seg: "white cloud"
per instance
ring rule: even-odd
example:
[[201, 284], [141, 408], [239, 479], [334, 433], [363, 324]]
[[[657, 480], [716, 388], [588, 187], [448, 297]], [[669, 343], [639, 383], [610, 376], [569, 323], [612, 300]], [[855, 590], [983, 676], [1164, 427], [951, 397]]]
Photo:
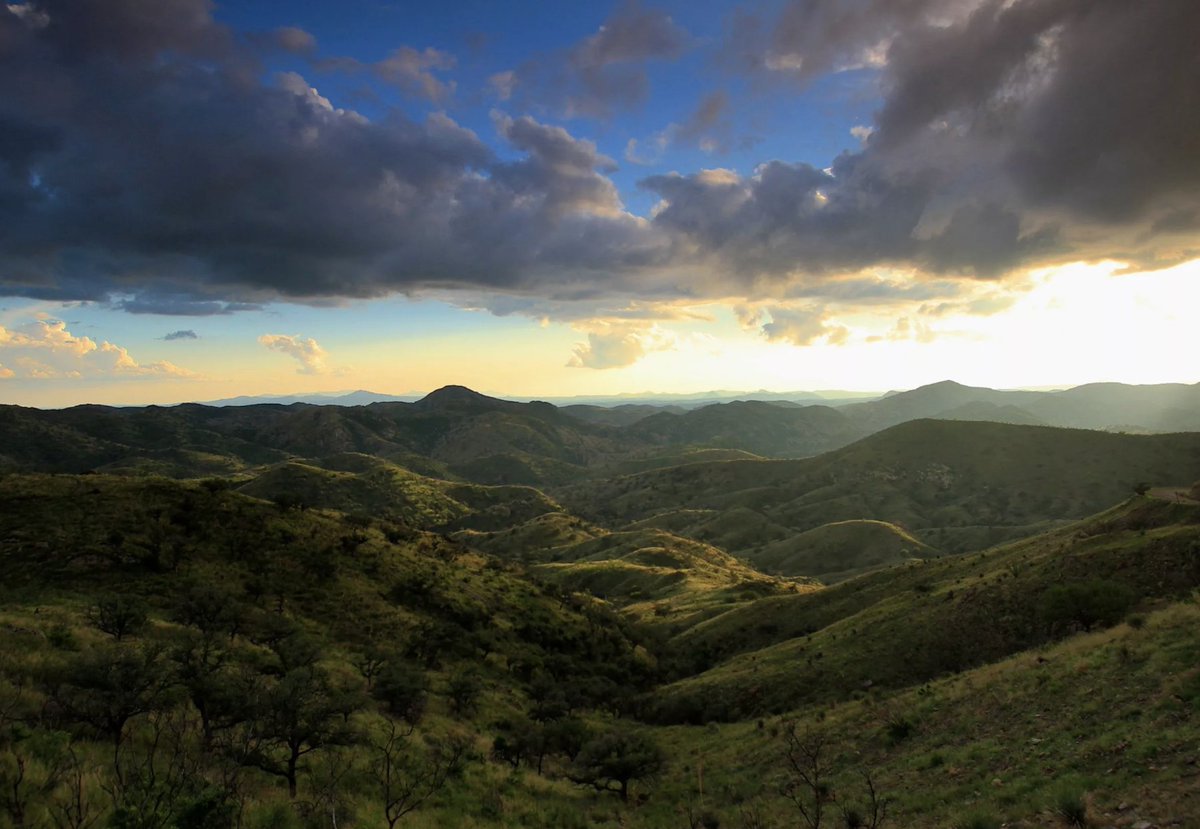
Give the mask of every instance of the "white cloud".
[[846, 327], [831, 323], [827, 311], [817, 307], [777, 307], [767, 309], [771, 320], [761, 325], [761, 330], [768, 341], [786, 341], [798, 346], [810, 345], [822, 339], [830, 345], [845, 344], [850, 332]]
[[566, 367], [600, 369], [619, 368], [631, 365], [651, 352], [676, 350], [679, 340], [675, 334], [656, 325], [640, 326], [623, 323], [599, 322], [587, 332], [587, 342], [575, 344], [573, 355], [567, 363]]
[[857, 139], [861, 143], [865, 145], [871, 136], [876, 130], [874, 126], [860, 125], [856, 125], [850, 128], [850, 135]]
[[265, 334], [258, 338], [258, 342], [269, 349], [281, 352], [297, 360], [301, 366], [296, 370], [298, 374], [318, 375], [342, 372], [339, 370], [334, 370], [327, 366], [326, 361], [328, 354], [314, 338], [303, 338], [297, 335]]
[[40, 379], [103, 377], [124, 378], [150, 377], [183, 379], [197, 377], [195, 373], [166, 361], [138, 363], [126, 349], [107, 341], [98, 342], [86, 336], [76, 336], [67, 329], [67, 322], [43, 316], [38, 319], [11, 329], [0, 326], [0, 378], [17, 378]]

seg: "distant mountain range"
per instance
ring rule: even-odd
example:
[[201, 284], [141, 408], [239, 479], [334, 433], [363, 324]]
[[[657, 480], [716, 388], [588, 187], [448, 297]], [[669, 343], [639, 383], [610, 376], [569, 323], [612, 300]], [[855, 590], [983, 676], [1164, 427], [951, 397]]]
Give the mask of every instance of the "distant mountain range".
[[230, 473], [293, 458], [318, 458], [342, 452], [360, 452], [391, 460], [423, 474], [487, 484], [551, 485], [702, 460], [736, 457], [801, 458], [831, 451], [890, 427], [917, 419], [976, 421], [1145, 433], [1200, 431], [1200, 384], [1139, 386], [1095, 384], [1057, 392], [1009, 391], [970, 387], [948, 381], [840, 407], [782, 401], [733, 401], [692, 408], [674, 405], [625, 404], [612, 407], [578, 404], [559, 407], [547, 402], [520, 402], [490, 397], [459, 386], [448, 386], [412, 402], [383, 400], [367, 391], [330, 398], [370, 400], [368, 405], [322, 405], [275, 402], [221, 407], [191, 404], [168, 407], [120, 408], [89, 405], [46, 411], [15, 406], [0, 406], [0, 471], [86, 471], [151, 472], [178, 478]]
[[[684, 409], [737, 400], [754, 400], [787, 403], [819, 403], [833, 405], [876, 399], [882, 395], [875, 392], [860, 392], [839, 390], [774, 392], [764, 390], [748, 391], [715, 390], [695, 393], [658, 393], [654, 392], [556, 397], [532, 397], [514, 396], [505, 398], [520, 402], [549, 402], [560, 407], [579, 406], [614, 408], [629, 406], [672, 406]], [[363, 390], [287, 395], [241, 396], [211, 401], [199, 401], [200, 405], [221, 406], [241, 406], [267, 404], [284, 405], [296, 404], [354, 406], [382, 402], [416, 402], [426, 395], [418, 393], [392, 395]]]
[[242, 396], [202, 402], [198, 404], [218, 407], [258, 405], [290, 405], [294, 404], [352, 406], [367, 405], [378, 402], [414, 402], [424, 396], [419, 394], [399, 395], [391, 395], [362, 390], [327, 392], [299, 395], [276, 395]]

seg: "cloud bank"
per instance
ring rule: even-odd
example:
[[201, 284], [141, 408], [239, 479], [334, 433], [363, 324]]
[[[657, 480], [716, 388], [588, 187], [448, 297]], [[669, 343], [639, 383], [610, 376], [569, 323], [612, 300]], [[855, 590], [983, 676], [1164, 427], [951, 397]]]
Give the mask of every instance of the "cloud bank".
[[[849, 0], [793, 0], [777, 19], [737, 19], [727, 34], [727, 52], [763, 43], [762, 60], [735, 62], [738, 71], [797, 83], [862, 66], [879, 73], [883, 99], [875, 122], [858, 131], [863, 145], [824, 168], [788, 160], [767, 160], [750, 174], [711, 170], [651, 176], [640, 185], [659, 200], [650, 217], [630, 214], [611, 178], [615, 164], [587, 141], [533, 117], [497, 113], [493, 124], [509, 150], [502, 156], [442, 112], [414, 121], [396, 110], [371, 119], [335, 105], [299, 74], [268, 76], [261, 65], [264, 49], [313, 54], [316, 41], [297, 30], [279, 30], [267, 39], [238, 35], [213, 19], [208, 0], [32, 0], [0, 7], [0, 292], [32, 298], [108, 301], [133, 312], [224, 313], [274, 300], [314, 301], [438, 290], [586, 303], [619, 296], [658, 301], [714, 298], [844, 300], [870, 268], [909, 268], [941, 286], [927, 300], [952, 300], [956, 284], [999, 280], [1030, 267], [1075, 260], [1117, 259], [1136, 269], [1163, 267], [1200, 255], [1200, 64], [1194, 55], [1200, 5], [1186, 0]], [[562, 101], [581, 114], [635, 104], [645, 92], [645, 62], [680, 55], [689, 36], [660, 11], [629, 4], [596, 33], [561, 55]], [[437, 103], [452, 95], [452, 55], [401, 49], [374, 69], [412, 95]], [[691, 141], [719, 134], [725, 99], [714, 94], [678, 132]], [[615, 362], [634, 349], [614, 333], [576, 353], [579, 364]], [[801, 342], [820, 329], [796, 316], [774, 320], [768, 335]], [[515, 101], [534, 76], [518, 67], [493, 79], [499, 95]]]

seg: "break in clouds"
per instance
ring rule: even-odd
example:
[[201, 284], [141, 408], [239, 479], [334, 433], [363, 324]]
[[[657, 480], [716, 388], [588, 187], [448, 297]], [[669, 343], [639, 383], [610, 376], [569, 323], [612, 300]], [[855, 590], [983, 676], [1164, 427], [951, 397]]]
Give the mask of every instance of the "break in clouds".
[[[616, 165], [585, 138], [516, 111], [494, 112], [493, 128], [509, 150], [501, 154], [441, 110], [416, 121], [395, 110], [370, 119], [328, 100], [316, 87], [321, 71], [370, 71], [413, 97], [443, 105], [455, 96], [453, 56], [401, 46], [378, 66], [340, 66], [297, 28], [260, 36], [239, 35], [214, 20], [206, 0], [35, 0], [0, 7], [0, 291], [24, 297], [111, 302], [133, 312], [225, 314], [276, 298], [310, 301], [436, 290], [485, 295], [519, 294], [558, 304], [627, 296], [648, 301], [830, 297], [855, 292], [853, 275], [874, 267], [911, 268], [944, 286], [999, 278], [1036, 265], [1112, 257], [1143, 270], [1200, 256], [1193, 243], [1200, 224], [1200, 71], [1195, 46], [1200, 6], [1190, 0], [792, 1], [777, 18], [732, 17], [717, 62], [728, 72], [753, 74], [784, 107], [791, 91], [824, 73], [865, 66], [878, 67], [883, 101], [859, 151], [841, 154], [826, 169], [787, 159], [765, 159], [751, 176], [715, 169], [650, 176], [639, 185], [659, 200], [650, 217], [630, 214], [610, 176]], [[594, 114], [641, 100], [647, 60], [672, 60], [693, 43], [668, 17], [632, 4], [621, 9], [607, 27], [563, 54], [565, 89], [546, 92]], [[494, 77], [501, 109], [535, 91], [528, 66]], [[307, 57], [312, 75], [266, 73], [261, 62], [273, 49]], [[806, 336], [819, 322], [784, 318], [774, 324]], [[621, 335], [614, 360], [646, 347]], [[584, 350], [579, 363], [602, 358]]]

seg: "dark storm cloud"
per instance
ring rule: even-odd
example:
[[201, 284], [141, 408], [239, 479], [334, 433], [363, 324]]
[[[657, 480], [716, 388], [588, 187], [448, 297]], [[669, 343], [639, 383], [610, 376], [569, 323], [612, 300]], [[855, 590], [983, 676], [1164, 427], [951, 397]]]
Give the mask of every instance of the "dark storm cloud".
[[[297, 74], [289, 73], [264, 81], [249, 49], [208, 17], [208, 4], [195, 0], [174, 0], [163, 7], [134, 0], [38, 4], [48, 22], [38, 25], [0, 6], [0, 144], [0, 234], [4, 287], [13, 294], [62, 299], [100, 299], [116, 294], [123, 309], [159, 313], [216, 314], [276, 296], [300, 298], [373, 296], [429, 284], [504, 287], [538, 284], [549, 272], [568, 284], [600, 269], [639, 267], [654, 260], [656, 245], [641, 223], [621, 213], [613, 184], [593, 167], [612, 167], [590, 144], [528, 118], [502, 119], [502, 132], [524, 157], [502, 163], [476, 135], [439, 114], [417, 123], [397, 113], [372, 121], [333, 106]], [[102, 10], [131, 29], [102, 37], [92, 30]]]
[[[1123, 0], [990, 0], [983, 2], [835, 2], [796, 0], [774, 22], [772, 45], [754, 69], [768, 75], [803, 78], [867, 62], [854, 56], [879, 58], [884, 102], [863, 151], [841, 156], [828, 176], [804, 164], [766, 163], [753, 177], [735, 182], [707, 180], [702, 175], [651, 178], [642, 184], [664, 198], [656, 223], [669, 228], [691, 248], [717, 256], [728, 267], [769, 274], [794, 269], [817, 272], [879, 264], [907, 264], [938, 272], [994, 277], [1024, 266], [1071, 259], [1117, 258], [1150, 267], [1177, 263], [1195, 253], [1181, 235], [1200, 204], [1200, 55], [1194, 33], [1200, 30], [1200, 4], [1185, 0], [1128, 3]], [[754, 41], [744, 18], [729, 36], [733, 46]]]
[[[395, 111], [370, 120], [328, 101], [299, 74], [264, 77], [261, 40], [237, 36], [213, 20], [205, 0], [42, 0], [28, 5], [0, 5], [0, 290], [44, 299], [109, 301], [134, 313], [225, 314], [280, 298], [319, 301], [439, 288], [522, 293], [564, 303], [622, 295], [661, 299], [745, 295], [833, 296], [851, 272], [878, 265], [911, 266], [942, 276], [995, 279], [1029, 265], [1107, 256], [1159, 268], [1194, 253], [1196, 216], [1200, 214], [1200, 62], [1194, 45], [1200, 6], [1188, 0], [1018, 0], [1014, 1], [790, 3], [776, 50], [783, 58], [761, 72], [824, 72], [883, 55], [883, 100], [874, 132], [858, 152], [839, 157], [829, 169], [772, 160], [745, 177], [721, 171], [655, 176], [641, 183], [662, 200], [650, 220], [627, 214], [609, 174], [615, 167], [592, 143], [526, 116], [494, 115], [495, 129], [513, 151], [502, 159], [475, 134], [439, 113], [417, 122]], [[634, 100], [645, 61], [679, 54], [687, 38], [662, 12], [627, 4], [597, 33], [565, 53], [567, 92], [602, 109]], [[397, 78], [432, 100], [451, 91], [421, 79], [451, 59], [416, 51], [393, 62]], [[687, 126], [700, 138], [721, 127], [726, 100], [718, 93], [706, 99]], [[271, 48], [312, 49], [296, 31]], [[520, 92], [521, 77], [502, 86]]]
[[933, 22], [943, 23], [959, 17], [973, 4], [973, 0], [788, 0], [777, 15], [770, 17], [744, 12], [735, 13], [724, 51], [726, 60], [743, 71], [778, 73], [805, 84], [828, 72], [873, 65], [881, 60], [894, 39], [911, 29]]
[[560, 53], [530, 60], [513, 69], [494, 76], [493, 85], [502, 100], [514, 96], [549, 105], [571, 116], [609, 117], [614, 111], [635, 107], [645, 100], [650, 85], [645, 65], [650, 61], [675, 59], [683, 53], [690, 41], [689, 35], [661, 10], [643, 7], [635, 0], [621, 4], [597, 32]]
[[311, 55], [315, 53], [317, 48], [316, 38], [310, 33], [298, 27], [288, 26], [279, 28], [272, 32], [274, 44], [284, 51], [300, 55]]

